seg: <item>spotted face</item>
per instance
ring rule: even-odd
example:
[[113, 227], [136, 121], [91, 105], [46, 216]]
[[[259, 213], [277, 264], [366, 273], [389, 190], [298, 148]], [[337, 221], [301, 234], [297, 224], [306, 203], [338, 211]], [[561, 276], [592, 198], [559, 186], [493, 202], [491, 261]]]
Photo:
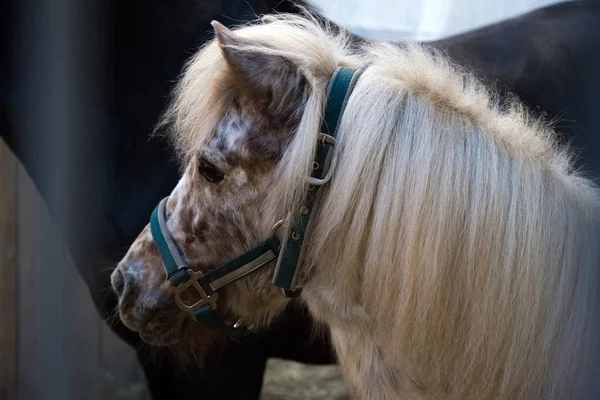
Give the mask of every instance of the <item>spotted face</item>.
[[[252, 45], [217, 23], [215, 28], [228, 72], [222, 75], [220, 96], [226, 106], [216, 127], [192, 153], [186, 155], [187, 164], [179, 182], [169, 197], [166, 208], [167, 227], [193, 270], [203, 271], [220, 266], [244, 253], [270, 236], [274, 225], [284, 215], [278, 215], [268, 206], [269, 188], [275, 179], [274, 171], [296, 128], [306, 100], [307, 84], [292, 63], [282, 58], [255, 54], [243, 48]], [[165, 345], [197, 340], [208, 335], [204, 328], [176, 306], [171, 285], [167, 277], [148, 225], [141, 233], [112, 275], [112, 284], [119, 297], [119, 314], [126, 326], [139, 333], [144, 340], [155, 345]], [[226, 322], [240, 321], [250, 328], [270, 319], [282, 309], [286, 299], [271, 283], [273, 269], [272, 265], [254, 272], [219, 291], [218, 311]], [[187, 303], [200, 299], [184, 298]]]

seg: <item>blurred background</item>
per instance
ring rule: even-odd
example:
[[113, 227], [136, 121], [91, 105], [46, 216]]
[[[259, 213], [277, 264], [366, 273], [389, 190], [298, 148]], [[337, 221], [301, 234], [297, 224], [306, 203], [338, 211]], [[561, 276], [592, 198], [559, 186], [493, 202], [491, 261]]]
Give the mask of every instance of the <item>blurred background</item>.
[[342, 25], [353, 32], [365, 37], [386, 40], [414, 40], [423, 41], [434, 40], [460, 33], [525, 13], [532, 10], [560, 2], [560, 0], [510, 0], [489, 1], [467, 0], [426, 0], [418, 1], [378, 0], [374, 1], [346, 0], [337, 0], [333, 1], [315, 1], [311, 2], [328, 18]]
[[[138, 115], [155, 122], [165, 102], [165, 95], [186, 58], [209, 32], [209, 25], [194, 26], [195, 15], [232, 24], [241, 17], [266, 12], [252, 2], [220, 0], [85, 2], [77, 0], [23, 0], [3, 3], [0, 24], [2, 50], [0, 62], [0, 126], [3, 138], [0, 142], [0, 400], [31, 399], [151, 399], [135, 349], [116, 336], [105, 321], [111, 310], [96, 311], [104, 305], [106, 275], [148, 213], [135, 214], [131, 210], [153, 208], [154, 198], [146, 204], [133, 196], [140, 186], [122, 187], [112, 181], [126, 170], [131, 171], [132, 179], [152, 178], [143, 188], [171, 181], [177, 172], [172, 159], [170, 169], [149, 172], [138, 167], [135, 146], [148, 141], [144, 136], [121, 143], [119, 157], [112, 157], [115, 139], [105, 131], [139, 129], [149, 135], [149, 126], [138, 127]], [[309, 3], [323, 16], [361, 36], [374, 39], [428, 41], [437, 40], [509, 19], [559, 2], [552, 0], [332, 0]], [[272, 358], [268, 364], [262, 392], [262, 399], [344, 399], [349, 397], [336, 366], [311, 366]], [[158, 51], [163, 40], [179, 55], [156, 76], [149, 73], [155, 63], [163, 62], [171, 54]], [[113, 26], [130, 27], [130, 36], [120, 36]], [[199, 14], [177, 12], [179, 2]], [[594, 100], [587, 105], [594, 110], [600, 105]], [[99, 236], [113, 238], [97, 245]], [[166, 26], [178, 27], [173, 32], [160, 30]], [[110, 158], [109, 168], [97, 167]]]

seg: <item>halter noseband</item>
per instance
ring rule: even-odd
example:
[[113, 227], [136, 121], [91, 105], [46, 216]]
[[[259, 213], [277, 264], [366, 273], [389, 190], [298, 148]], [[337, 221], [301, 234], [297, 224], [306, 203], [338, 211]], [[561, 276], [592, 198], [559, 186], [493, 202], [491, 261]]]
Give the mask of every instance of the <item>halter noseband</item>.
[[[163, 262], [167, 277], [174, 288], [176, 303], [180, 309], [191, 314], [194, 318], [209, 328], [233, 338], [238, 338], [247, 334], [247, 330], [237, 322], [232, 325], [225, 323], [216, 312], [218, 295], [217, 290], [237, 280], [276, 259], [277, 264], [272, 282], [283, 290], [287, 297], [297, 296], [301, 290], [298, 285], [297, 270], [302, 263], [306, 252], [304, 241], [311, 228], [311, 217], [315, 205], [321, 194], [320, 188], [330, 180], [335, 167], [336, 138], [339, 123], [349, 97], [362, 70], [346, 67], [339, 67], [333, 75], [329, 83], [327, 100], [320, 136], [315, 155], [313, 172], [309, 180], [309, 190], [298, 212], [290, 212], [285, 221], [285, 227], [282, 242], [277, 238], [276, 233], [283, 220], [273, 228], [273, 234], [259, 245], [220, 267], [208, 270], [204, 273], [192, 270], [179, 246], [175, 243], [166, 223], [166, 206], [168, 198], [163, 199], [153, 211], [150, 222], [152, 236]], [[187, 304], [180, 296], [191, 287], [201, 299], [192, 304]]]

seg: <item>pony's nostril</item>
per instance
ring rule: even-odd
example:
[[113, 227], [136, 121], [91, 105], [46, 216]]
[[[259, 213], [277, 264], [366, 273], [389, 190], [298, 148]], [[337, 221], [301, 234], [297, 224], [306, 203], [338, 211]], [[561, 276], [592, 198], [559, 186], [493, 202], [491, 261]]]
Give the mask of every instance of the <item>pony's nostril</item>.
[[125, 289], [125, 280], [123, 274], [120, 270], [121, 269], [116, 269], [113, 273], [111, 277], [111, 278], [113, 289], [120, 298], [124, 293]]

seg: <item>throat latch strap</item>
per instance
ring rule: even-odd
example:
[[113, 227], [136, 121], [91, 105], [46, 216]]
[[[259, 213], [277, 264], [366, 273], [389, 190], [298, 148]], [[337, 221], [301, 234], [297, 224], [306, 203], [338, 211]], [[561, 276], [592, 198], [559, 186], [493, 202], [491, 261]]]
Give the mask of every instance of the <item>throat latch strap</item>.
[[313, 166], [313, 173], [309, 180], [309, 190], [299, 210], [289, 214], [286, 220], [287, 224], [273, 281], [275, 285], [282, 288], [288, 297], [295, 297], [299, 292], [300, 286], [298, 282], [298, 266], [301, 265], [306, 255], [305, 237], [309, 234], [312, 227], [311, 219], [314, 207], [321, 195], [320, 188], [330, 180], [335, 168], [337, 144], [336, 139], [340, 120], [346, 106], [349, 97], [360, 75], [360, 70], [347, 67], [339, 67], [332, 77], [329, 84], [327, 101], [319, 140], [317, 146]]

